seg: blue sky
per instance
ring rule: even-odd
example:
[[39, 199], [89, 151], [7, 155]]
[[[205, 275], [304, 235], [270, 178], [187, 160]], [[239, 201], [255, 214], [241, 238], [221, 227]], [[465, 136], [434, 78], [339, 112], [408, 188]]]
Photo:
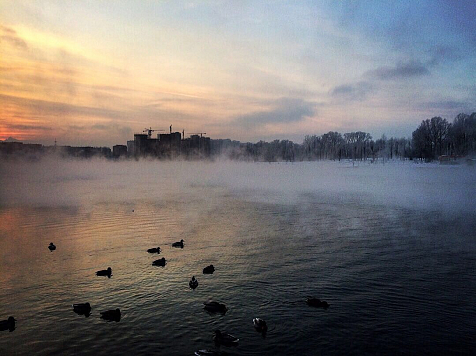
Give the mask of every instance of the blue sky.
[[124, 142], [145, 127], [167, 129], [171, 123], [176, 131], [205, 132], [213, 138], [229, 138], [246, 141], [290, 139], [300, 143], [306, 134], [322, 134], [331, 130], [343, 133], [358, 130], [370, 132], [375, 139], [383, 135], [408, 137], [423, 119], [439, 116], [452, 120], [459, 112], [476, 112], [476, 3], [471, 1], [124, 1], [8, 1], [0, 3], [0, 104], [4, 109], [0, 116], [0, 140], [12, 136], [27, 141], [51, 144], [56, 137], [61, 144], [92, 145], [111, 145]]

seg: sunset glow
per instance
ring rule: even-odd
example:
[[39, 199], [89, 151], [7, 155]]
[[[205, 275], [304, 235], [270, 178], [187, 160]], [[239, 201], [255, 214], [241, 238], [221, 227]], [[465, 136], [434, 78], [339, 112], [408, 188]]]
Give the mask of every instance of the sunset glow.
[[473, 1], [369, 2], [202, 1], [198, 2], [184, 1], [2, 1], [0, 11], [0, 141], [12, 137], [22, 141], [52, 145], [55, 139], [62, 145], [104, 145], [123, 144], [146, 126], [165, 130], [172, 124], [177, 131], [206, 132], [211, 138], [229, 138], [244, 141], [287, 139], [301, 142], [305, 135], [336, 131], [364, 130], [377, 137], [383, 134], [409, 137], [421, 120], [440, 115], [451, 120], [460, 112], [470, 113], [476, 110], [476, 21], [476, 6]]

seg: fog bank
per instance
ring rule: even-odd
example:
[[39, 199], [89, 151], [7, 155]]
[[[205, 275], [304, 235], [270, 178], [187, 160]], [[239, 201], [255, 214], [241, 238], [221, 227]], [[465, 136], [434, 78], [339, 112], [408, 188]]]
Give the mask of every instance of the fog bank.
[[229, 195], [248, 201], [268, 203], [295, 204], [307, 196], [314, 195], [323, 202], [344, 203], [352, 201], [413, 209], [427, 209], [451, 214], [476, 211], [476, 168], [467, 166], [442, 166], [435, 164], [416, 164], [409, 162], [393, 162], [386, 164], [362, 164], [355, 166], [348, 162], [255, 163], [231, 162], [184, 162], [83, 160], [72, 161], [52, 159], [46, 159], [36, 162], [2, 162], [0, 166], [0, 207], [23, 206], [39, 207], [86, 206], [101, 203], [122, 203], [133, 204], [139, 201], [162, 202], [171, 199], [192, 200], [203, 200], [203, 204], [216, 202], [218, 196]]

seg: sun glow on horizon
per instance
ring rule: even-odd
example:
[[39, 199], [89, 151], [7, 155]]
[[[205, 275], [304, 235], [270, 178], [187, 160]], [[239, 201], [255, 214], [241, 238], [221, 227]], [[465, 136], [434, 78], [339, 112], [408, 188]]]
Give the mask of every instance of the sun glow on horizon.
[[[106, 3], [40, 2], [19, 0], [16, 7], [4, 3], [0, 8], [2, 19], [0, 26], [0, 106], [0, 140], [10, 137], [37, 142], [50, 142], [53, 136], [75, 144], [112, 145], [132, 138], [132, 133], [143, 127], [167, 128], [171, 124], [187, 131], [205, 131], [213, 137], [255, 141], [265, 138], [297, 138], [332, 131], [363, 130], [377, 136], [383, 133], [407, 136], [422, 119], [437, 115], [453, 118], [457, 113], [474, 111], [476, 99], [476, 74], [465, 69], [476, 66], [476, 60], [471, 55], [470, 29], [440, 28], [435, 24], [457, 20], [446, 13], [418, 4], [405, 4], [389, 9], [378, 6], [368, 13], [349, 4], [272, 4], [265, 1], [254, 4], [229, 5], [211, 2], [196, 4], [164, 2], [158, 3], [117, 1], [113, 7]], [[421, 27], [399, 23], [401, 13], [421, 20]], [[398, 22], [401, 27], [399, 32], [390, 32]], [[343, 23], [344, 15], [354, 19]], [[456, 5], [451, 11], [461, 11]]]

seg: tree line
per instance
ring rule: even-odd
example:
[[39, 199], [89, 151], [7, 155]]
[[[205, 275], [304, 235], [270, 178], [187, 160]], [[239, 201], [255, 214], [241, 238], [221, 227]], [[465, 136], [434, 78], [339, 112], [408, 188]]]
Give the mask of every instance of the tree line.
[[464, 113], [458, 114], [452, 123], [440, 117], [434, 117], [423, 121], [412, 134], [412, 138], [388, 138], [384, 135], [375, 141], [370, 134], [362, 131], [343, 133], [331, 131], [322, 135], [306, 135], [302, 144], [297, 144], [287, 140], [275, 140], [271, 142], [260, 141], [256, 143], [242, 143], [238, 141], [224, 140], [211, 140], [211, 147], [212, 155], [224, 155], [231, 159], [258, 161], [294, 161], [317, 160], [339, 160], [343, 159], [362, 160], [389, 159], [418, 159], [428, 161], [436, 159], [441, 155], [464, 156], [476, 153], [476, 112], [469, 115]]

